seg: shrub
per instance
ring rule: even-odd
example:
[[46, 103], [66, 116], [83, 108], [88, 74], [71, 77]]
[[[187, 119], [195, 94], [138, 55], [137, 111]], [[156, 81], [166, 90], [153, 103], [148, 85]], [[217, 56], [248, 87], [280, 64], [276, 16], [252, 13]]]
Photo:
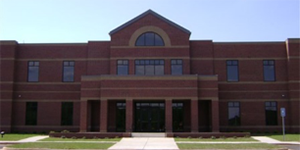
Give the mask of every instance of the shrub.
[[211, 139], [216, 139], [216, 137], [215, 136], [211, 136]]
[[55, 133], [55, 131], [50, 131], [49, 134]]
[[69, 133], [69, 131], [68, 130], [65, 130], [61, 131], [61, 133]]
[[247, 138], [250, 138], [250, 135], [246, 135], [243, 137]]

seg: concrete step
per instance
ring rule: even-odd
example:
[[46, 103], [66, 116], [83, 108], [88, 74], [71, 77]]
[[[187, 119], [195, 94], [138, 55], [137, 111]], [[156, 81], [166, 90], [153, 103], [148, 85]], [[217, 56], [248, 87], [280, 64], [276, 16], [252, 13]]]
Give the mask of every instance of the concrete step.
[[131, 133], [131, 136], [134, 137], [166, 137], [166, 134], [164, 133], [158, 132], [160, 133], [146, 132], [135, 132]]

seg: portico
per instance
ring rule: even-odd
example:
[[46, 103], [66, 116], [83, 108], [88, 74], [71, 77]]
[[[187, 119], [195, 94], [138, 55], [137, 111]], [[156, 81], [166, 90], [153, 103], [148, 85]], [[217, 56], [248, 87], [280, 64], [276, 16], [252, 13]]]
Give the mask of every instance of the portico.
[[82, 76], [81, 99], [81, 105], [80, 132], [87, 132], [164, 132], [168, 133], [177, 132], [204, 132], [219, 131], [218, 114], [217, 83], [217, 76], [202, 76], [194, 75], [172, 76], [110, 76]]

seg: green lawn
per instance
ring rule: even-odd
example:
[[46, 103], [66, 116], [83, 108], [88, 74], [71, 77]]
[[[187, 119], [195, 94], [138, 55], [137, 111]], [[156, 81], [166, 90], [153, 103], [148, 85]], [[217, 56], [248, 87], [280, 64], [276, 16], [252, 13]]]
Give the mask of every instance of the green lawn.
[[113, 145], [115, 144], [113, 143], [74, 143], [64, 143], [42, 142], [35, 142], [31, 143], [17, 144], [9, 146], [9, 148], [41, 148], [58, 149], [107, 149]]
[[[300, 134], [286, 134], [285, 136], [285, 140], [284, 141], [295, 141], [300, 142]], [[283, 137], [282, 133], [281, 135], [267, 135], [268, 137], [281, 141], [283, 141]]]
[[177, 141], [209, 141], [213, 142], [218, 141], [231, 142], [246, 141], [258, 141], [250, 137], [249, 138], [243, 137], [239, 137], [241, 138], [218, 138], [214, 139], [208, 138], [174, 138], [176, 142]]
[[282, 147], [275, 145], [273, 145], [261, 143], [253, 144], [255, 143], [247, 144], [185, 144], [177, 143], [178, 147], [181, 149], [278, 149], [282, 148]]
[[9, 134], [5, 134], [2, 139], [0, 136], [0, 141], [16, 141], [30, 137], [37, 136], [41, 135], [39, 134], [15, 134], [7, 133]]
[[73, 142], [80, 141], [106, 141], [117, 142], [121, 140], [121, 138], [112, 138], [96, 139], [86, 139], [80, 138], [76, 139], [68, 138], [55, 138], [52, 137], [48, 138], [40, 140], [41, 141], [75, 141]]

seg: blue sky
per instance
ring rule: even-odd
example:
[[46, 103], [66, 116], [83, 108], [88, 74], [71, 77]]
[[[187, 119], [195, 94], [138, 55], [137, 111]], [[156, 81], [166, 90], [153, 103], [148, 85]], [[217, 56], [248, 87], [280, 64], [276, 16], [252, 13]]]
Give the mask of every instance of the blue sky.
[[299, 0], [0, 0], [0, 40], [15, 40], [21, 43], [79, 43], [98, 40], [110, 40], [109, 32], [119, 26], [146, 11], [150, 9], [189, 30], [192, 32], [190, 39], [195, 40], [232, 41], [284, 41], [288, 38], [300, 38], [299, 23]]

